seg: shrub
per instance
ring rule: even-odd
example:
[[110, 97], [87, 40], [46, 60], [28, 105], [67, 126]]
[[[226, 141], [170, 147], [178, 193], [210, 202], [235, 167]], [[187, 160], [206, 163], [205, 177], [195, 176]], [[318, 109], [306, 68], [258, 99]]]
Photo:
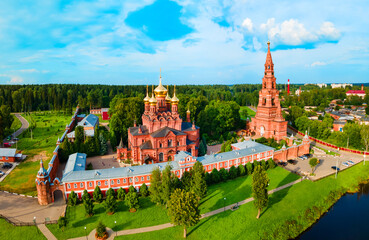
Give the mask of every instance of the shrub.
[[139, 201], [138, 196], [136, 192], [131, 192], [127, 193], [127, 194], [125, 198], [126, 204], [130, 210], [137, 210], [135, 209], [139, 208]]
[[231, 166], [231, 168], [229, 170], [229, 178], [232, 179], [236, 178], [237, 176], [238, 171], [235, 166]]
[[229, 176], [229, 174], [226, 169], [222, 168], [219, 170], [219, 173], [221, 181], [225, 181], [228, 180]]
[[268, 159], [268, 168], [271, 169], [272, 169], [276, 167], [276, 164], [272, 158]]
[[125, 198], [125, 190], [123, 188], [119, 188], [117, 192], [117, 199], [120, 200], [124, 200]]
[[205, 180], [208, 186], [209, 185], [212, 183], [211, 175], [207, 172], [205, 172]]
[[65, 226], [66, 228], [67, 223], [67, 218], [63, 216], [60, 216], [58, 220], [58, 225], [59, 229], [62, 228], [63, 228], [63, 231]]
[[140, 188], [139, 191], [141, 195], [141, 196], [146, 197], [147, 197], [149, 193], [148, 190], [148, 189], [145, 183], [143, 183]]
[[105, 236], [106, 232], [106, 226], [100, 221], [97, 226], [96, 229], [96, 235], [101, 238]]
[[100, 186], [96, 186], [93, 193], [93, 198], [95, 202], [101, 202], [103, 198], [103, 196], [101, 191], [99, 187]]
[[114, 197], [110, 195], [111, 196], [107, 196], [107, 197], [103, 203], [104, 208], [105, 208], [107, 213], [112, 214], [114, 213], [117, 207], [117, 205], [116, 201]]
[[78, 197], [77, 195], [73, 190], [69, 196], [68, 203], [70, 206], [75, 206], [78, 202]]
[[244, 166], [242, 164], [238, 166], [238, 175], [240, 176], [244, 176], [246, 174], [246, 170]]
[[214, 168], [211, 173], [211, 182], [214, 183], [218, 183], [220, 180], [220, 176], [219, 171], [215, 168]]
[[115, 198], [115, 191], [111, 188], [110, 187], [106, 193], [106, 197], [111, 196], [114, 198]]
[[265, 170], [269, 169], [268, 168], [265, 160], [262, 160], [261, 163], [262, 168]]
[[246, 164], [246, 166], [247, 172], [246, 170], [247, 174], [248, 175], [252, 175], [253, 171], [253, 164], [249, 162], [249, 163]]
[[82, 201], [87, 201], [85, 200], [90, 199], [90, 196], [87, 190], [85, 189], [82, 196]]
[[138, 191], [134, 188], [135, 187], [131, 185], [129, 188], [128, 192], [136, 192]]
[[85, 211], [88, 216], [92, 216], [94, 213], [94, 206], [92, 200], [89, 198], [88, 198], [84, 200], [83, 204], [85, 208]]

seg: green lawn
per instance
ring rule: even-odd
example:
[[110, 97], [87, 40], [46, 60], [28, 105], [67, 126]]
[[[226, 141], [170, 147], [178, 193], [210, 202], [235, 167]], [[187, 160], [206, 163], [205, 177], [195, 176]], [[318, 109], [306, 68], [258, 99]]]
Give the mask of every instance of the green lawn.
[[[51, 232], [59, 239], [65, 239], [83, 236], [85, 234], [84, 227], [87, 226], [87, 232], [89, 233], [96, 227], [98, 222], [101, 221], [108, 227], [114, 230], [119, 230], [151, 226], [169, 222], [169, 219], [167, 215], [167, 211], [162, 206], [157, 206], [150, 201], [149, 198], [140, 198], [140, 208], [134, 213], [130, 213], [124, 203], [120, 201], [118, 203], [118, 209], [116, 213], [112, 215], [107, 215], [102, 204], [96, 204], [94, 209], [95, 211], [95, 215], [91, 217], [86, 217], [83, 203], [73, 207], [68, 207], [67, 214], [68, 224], [64, 231], [61, 231], [56, 224], [47, 225]], [[114, 221], [118, 221], [115, 227]]]
[[0, 218], [0, 239], [10, 239], [15, 240], [19, 239], [26, 240], [41, 240], [46, 239], [42, 233], [38, 231], [38, 229], [34, 226], [28, 226], [16, 227], [11, 224], [7, 222], [2, 218]]
[[[33, 131], [33, 139], [31, 139], [30, 132], [26, 131], [18, 137], [20, 139], [18, 143], [18, 150], [21, 150], [23, 154], [28, 155], [27, 159], [16, 167], [0, 184], [0, 190], [4, 190], [33, 196], [37, 195], [35, 183], [35, 179], [37, 172], [39, 169], [39, 161], [29, 161], [30, 158], [41, 153], [44, 155], [46, 154], [47, 158], [43, 158], [45, 168], [52, 158], [52, 152], [54, 151], [58, 137], [61, 137], [64, 131], [66, 124], [69, 124], [71, 117], [70, 115], [66, 115], [49, 112], [33, 113], [32, 117], [36, 122], [36, 127]], [[29, 115], [24, 115], [27, 121], [31, 122]]]
[[246, 120], [246, 115], [245, 117], [242, 113], [241, 115], [243, 109], [246, 109], [247, 111], [248, 116], [253, 117], [255, 116], [256, 112], [255, 112], [248, 107], [246, 106], [240, 106], [240, 116], [242, 120]]
[[[118, 210], [115, 214], [110, 216], [106, 214], [102, 205], [100, 204], [95, 205], [95, 210], [96, 214], [93, 217], [87, 218], [82, 204], [72, 207], [68, 207], [67, 213], [68, 225], [64, 232], [58, 229], [57, 225], [48, 225], [48, 227], [58, 239], [65, 239], [75, 237], [83, 236], [84, 232], [84, 226], [86, 226], [89, 233], [96, 226], [99, 219], [109, 227], [118, 230], [128, 229], [151, 226], [169, 222], [166, 209], [160, 206], [157, 206], [150, 201], [149, 198], [141, 198], [141, 206], [136, 213], [129, 213], [127, 207], [120, 201]], [[226, 204], [229, 205], [251, 197], [251, 176], [244, 176], [236, 179], [210, 186], [208, 190], [208, 195], [203, 200], [200, 207], [202, 213], [208, 212], [223, 207], [223, 197], [227, 198]], [[293, 181], [300, 177], [287, 171], [279, 167], [275, 167], [277, 168], [268, 170], [268, 175], [271, 180], [269, 188], [272, 189]], [[113, 221], [118, 221], [116, 228]]]
[[[265, 239], [272, 239], [274, 238], [270, 236], [265, 237], [265, 233], [271, 233], [282, 228], [286, 220], [291, 220], [296, 219], [302, 226], [301, 232], [312, 224], [315, 220], [308, 221], [303, 217], [299, 217], [305, 213], [306, 209], [315, 206], [320, 207], [326, 211], [329, 207], [327, 203], [327, 197], [332, 190], [349, 189], [354, 190], [360, 182], [368, 178], [369, 165], [358, 164], [342, 172], [340, 172], [337, 179], [332, 176], [323, 179], [316, 182], [306, 180], [291, 187], [277, 192], [271, 195], [268, 208], [262, 214], [260, 219], [256, 220], [257, 211], [252, 202], [242, 205], [237, 211], [227, 211], [202, 220], [194, 227], [190, 228], [188, 239], [261, 239], [263, 235]], [[174, 227], [158, 231], [118, 237], [117, 239], [182, 239], [183, 230], [181, 227]], [[277, 235], [274, 239], [285, 239]]]

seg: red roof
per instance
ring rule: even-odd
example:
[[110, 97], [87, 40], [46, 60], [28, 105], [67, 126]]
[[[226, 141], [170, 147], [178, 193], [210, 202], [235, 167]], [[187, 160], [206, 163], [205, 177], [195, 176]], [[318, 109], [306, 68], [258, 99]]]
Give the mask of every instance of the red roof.
[[347, 94], [365, 94], [365, 91], [363, 90], [350, 90], [345, 93]]

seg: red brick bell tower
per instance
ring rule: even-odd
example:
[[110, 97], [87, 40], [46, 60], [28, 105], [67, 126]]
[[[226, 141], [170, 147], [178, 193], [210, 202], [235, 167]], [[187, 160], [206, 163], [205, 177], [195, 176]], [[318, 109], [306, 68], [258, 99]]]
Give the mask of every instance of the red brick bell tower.
[[261, 137], [269, 138], [273, 138], [279, 141], [287, 136], [287, 123], [282, 115], [279, 97], [279, 92], [276, 88], [276, 79], [274, 75], [274, 66], [270, 50], [270, 43], [268, 40], [268, 50], [265, 65], [264, 76], [262, 80], [262, 88], [259, 94], [259, 101], [256, 115], [252, 120], [250, 126], [250, 130], [254, 132], [256, 136]]

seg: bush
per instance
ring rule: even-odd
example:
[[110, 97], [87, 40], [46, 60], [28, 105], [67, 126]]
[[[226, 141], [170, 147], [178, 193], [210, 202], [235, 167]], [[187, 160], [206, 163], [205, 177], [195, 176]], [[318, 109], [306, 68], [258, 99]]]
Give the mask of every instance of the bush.
[[114, 197], [110, 195], [111, 196], [107, 196], [107, 197], [103, 203], [104, 208], [105, 208], [107, 213], [112, 214], [114, 213], [117, 207], [117, 205], [116, 201]]
[[246, 170], [244, 166], [242, 164], [238, 166], [238, 175], [240, 176], [244, 176], [246, 174]]
[[88, 216], [92, 216], [94, 213], [94, 206], [92, 200], [90, 198], [86, 198], [88, 199], [84, 200], [83, 204], [85, 208], [85, 211]]
[[101, 238], [105, 236], [106, 232], [106, 226], [100, 221], [97, 226], [96, 229], [96, 235]]
[[272, 169], [276, 167], [276, 164], [272, 158], [268, 159], [268, 168], [271, 169]]
[[100, 203], [102, 201], [103, 197], [102, 193], [99, 187], [100, 186], [96, 186], [93, 193], [93, 198], [95, 202], [99, 202]]
[[134, 186], [131, 185], [129, 188], [128, 192], [137, 192], [137, 191]]
[[63, 228], [63, 231], [65, 226], [66, 228], [67, 223], [67, 218], [63, 216], [60, 216], [58, 220], [58, 225], [59, 229], [62, 228]]
[[68, 203], [70, 206], [75, 206], [78, 202], [78, 197], [77, 195], [73, 190], [69, 196]]
[[126, 195], [125, 199], [127, 207], [131, 210], [137, 210], [135, 209], [139, 208], [139, 201], [138, 196], [136, 192], [130, 192]]
[[211, 176], [208, 172], [205, 172], [205, 180], [208, 186], [209, 185], [212, 183]]
[[147, 197], [149, 193], [148, 190], [148, 189], [145, 183], [143, 183], [140, 188], [139, 191], [142, 197]]
[[262, 163], [260, 164], [264, 170], [267, 170], [268, 168], [265, 160], [263, 160], [259, 163]]
[[114, 198], [115, 198], [115, 191], [111, 188], [110, 187], [106, 193], [106, 197], [111, 196]]
[[119, 188], [117, 192], [117, 199], [123, 201], [125, 198], [125, 190], [123, 188]]
[[229, 174], [226, 169], [222, 168], [219, 170], [219, 173], [221, 181], [225, 181], [228, 180], [229, 176]]
[[90, 196], [87, 190], [85, 189], [82, 196], [82, 200], [83, 202], [87, 200], [88, 199], [90, 199]]
[[238, 173], [238, 171], [235, 166], [231, 166], [231, 168], [229, 170], [229, 178], [232, 179], [236, 178]]
[[247, 172], [246, 170], [247, 174], [248, 175], [252, 175], [253, 171], [253, 164], [249, 162], [249, 163], [246, 164], [246, 166]]
[[216, 183], [220, 182], [220, 175], [217, 169], [215, 168], [214, 168], [211, 173], [211, 181], [212, 183]]

